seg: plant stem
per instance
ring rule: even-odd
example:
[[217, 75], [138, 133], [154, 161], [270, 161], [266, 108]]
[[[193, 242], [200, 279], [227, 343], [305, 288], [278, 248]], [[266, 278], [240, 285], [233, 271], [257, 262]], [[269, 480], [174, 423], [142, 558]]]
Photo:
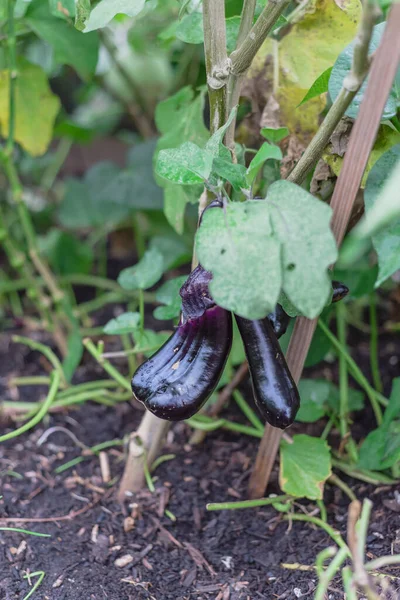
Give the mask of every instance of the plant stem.
[[[343, 354], [339, 354], [339, 381], [340, 403], [340, 408], [339, 412], [340, 420], [340, 433], [342, 438], [344, 438], [348, 432], [348, 414], [349, 410], [348, 406], [348, 380], [347, 363]], [[336, 308], [336, 312], [338, 335], [339, 341], [344, 349], [346, 349], [346, 312], [345, 307], [340, 301]]]
[[348, 496], [351, 501], [357, 500], [356, 496], [348, 485], [340, 479], [337, 475], [333, 474], [328, 478], [328, 483], [335, 485], [340, 489]]
[[335, 458], [332, 458], [332, 465], [342, 471], [346, 474], [352, 477], [364, 482], [373, 484], [378, 485], [382, 483], [391, 485], [399, 483], [398, 481], [381, 473], [377, 473], [372, 471], [364, 470], [359, 470], [355, 467]]
[[68, 155], [73, 144], [72, 139], [62, 138], [59, 142], [57, 148], [52, 157], [52, 159], [49, 165], [44, 172], [41, 182], [41, 186], [45, 191], [49, 191], [53, 186], [58, 174]]
[[225, 4], [224, 0], [203, 0], [203, 12], [204, 44], [206, 67], [209, 100], [210, 104], [210, 130], [212, 134], [224, 124], [227, 116], [226, 95], [226, 88], [229, 72], [229, 62], [227, 57], [226, 44], [225, 9]]
[[379, 9], [375, 3], [368, 0], [363, 5], [362, 19], [354, 43], [354, 51], [351, 71], [344, 79], [341, 91], [335, 100], [318, 131], [295, 167], [288, 177], [288, 181], [301, 184], [310, 170], [314, 167], [320, 158], [332, 134], [360, 88], [368, 72], [369, 65], [368, 50], [373, 28], [380, 13]]
[[239, 390], [235, 389], [233, 392], [233, 396], [235, 401], [244, 414], [255, 428], [263, 432], [264, 427], [262, 423], [254, 411], [250, 407]]
[[330, 583], [348, 556], [347, 550], [341, 547], [334, 557], [326, 570], [319, 574], [319, 582], [315, 594], [314, 600], [324, 600], [327, 591]]
[[371, 386], [368, 381], [355, 362], [338, 340], [321, 319], [318, 322], [319, 327], [321, 328], [338, 352], [350, 366], [353, 376], [364, 389], [370, 400], [378, 425], [380, 425], [382, 421], [382, 413], [377, 396], [377, 392]]
[[272, 496], [268, 498], [264, 498], [253, 500], [249, 500], [234, 502], [210, 503], [206, 504], [206, 511], [229, 510], [244, 509], [272, 505], [278, 502], [284, 502], [292, 497], [288, 495], [281, 495], [279, 496]]
[[140, 329], [142, 335], [144, 331], [145, 315], [145, 308], [144, 297], [144, 293], [142, 289], [140, 289], [139, 292], [139, 303], [140, 323]]
[[58, 358], [55, 354], [51, 349], [51, 348], [41, 343], [26, 337], [15, 335], [11, 338], [14, 343], [19, 343], [23, 344], [27, 346], [31, 349], [41, 352], [49, 361], [60, 376], [60, 380], [64, 386], [66, 382], [62, 366]]
[[16, 40], [14, 22], [14, 7], [15, 3], [14, 0], [8, 0], [7, 6], [8, 8], [8, 36], [7, 40], [9, 69], [9, 129], [6, 147], [6, 153], [11, 156], [14, 146], [15, 118], [15, 98], [17, 73], [16, 62]]
[[383, 387], [379, 369], [378, 336], [377, 314], [376, 297], [376, 292], [371, 292], [370, 297], [370, 305], [369, 309], [370, 317], [370, 363], [373, 383], [378, 392], [382, 393]]
[[[240, 26], [236, 45], [236, 49], [241, 45], [250, 31], [253, 24], [254, 16], [256, 5], [256, 0], [244, 0], [241, 16]], [[232, 108], [239, 103], [241, 87], [245, 74], [237, 75], [231, 73], [228, 80], [227, 89], [227, 114], [230, 114]], [[236, 114], [227, 131], [226, 130], [225, 141], [226, 145], [231, 151], [233, 156], [235, 157], [234, 146], [234, 137], [236, 122]]]
[[56, 396], [60, 382], [60, 375], [59, 371], [52, 371], [51, 382], [48, 394], [46, 400], [33, 418], [19, 428], [4, 435], [0, 436], [0, 443], [16, 437], [29, 430], [38, 424], [43, 418], [47, 413]]
[[350, 551], [347, 545], [338, 531], [334, 530], [329, 524], [325, 523], [322, 519], [315, 517], [296, 513], [296, 514], [285, 515], [283, 519], [288, 521], [292, 520], [299, 521], [308, 522], [316, 525], [325, 531], [335, 542], [338, 546], [346, 551], [346, 556], [351, 557]]
[[92, 355], [96, 360], [112, 378], [116, 381], [125, 389], [131, 392], [130, 382], [121, 375], [111, 364], [108, 360], [103, 357], [101, 353], [95, 345], [90, 339], [86, 338], [82, 341], [85, 347]]
[[250, 66], [255, 56], [268, 34], [279, 17], [284, 10], [289, 4], [291, 0], [274, 0], [266, 5], [259, 17], [237, 50], [232, 53], [230, 57], [231, 61], [231, 70], [234, 75], [239, 75], [247, 70]]

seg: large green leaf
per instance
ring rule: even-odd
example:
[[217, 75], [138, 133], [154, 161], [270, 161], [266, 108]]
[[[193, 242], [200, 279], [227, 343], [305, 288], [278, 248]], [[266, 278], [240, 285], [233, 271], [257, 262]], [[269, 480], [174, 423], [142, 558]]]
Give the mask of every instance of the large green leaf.
[[[60, 100], [51, 92], [45, 72], [39, 66], [31, 64], [24, 59], [20, 59], [17, 66], [15, 100], [15, 140], [28, 152], [33, 156], [39, 156], [45, 153], [51, 141], [54, 122], [60, 107]], [[9, 117], [9, 70], [2, 70], [0, 74], [0, 124], [1, 134], [5, 139], [8, 135]]]
[[187, 204], [190, 203], [197, 202], [201, 193], [197, 190], [196, 186], [185, 186], [169, 183], [164, 188], [164, 213], [167, 220], [178, 234], [182, 234], [184, 230], [184, 218]]
[[[329, 81], [329, 94], [334, 101], [339, 93], [342, 87], [344, 79], [350, 71], [354, 49], [354, 40], [341, 53], [336, 61], [331, 73]], [[386, 102], [382, 116], [382, 120], [388, 119], [396, 115], [398, 104], [400, 100], [395, 87], [393, 87]], [[358, 111], [366, 90], [368, 79], [367, 78], [347, 110], [346, 115], [354, 119], [357, 117]], [[369, 53], [371, 54], [376, 51], [380, 43], [381, 39], [386, 23], [382, 22], [374, 27], [369, 47]]]
[[230, 203], [223, 212], [215, 210], [206, 212], [196, 238], [196, 247], [201, 264], [214, 275], [209, 288], [216, 302], [225, 308], [247, 318], [254, 319], [265, 317], [275, 307], [282, 289], [296, 308], [307, 317], [314, 318], [322, 311], [331, 292], [331, 282], [327, 271], [328, 267], [336, 258], [336, 245], [329, 226], [331, 210], [327, 205], [317, 200], [300, 187], [285, 181], [279, 181], [270, 186], [266, 201], [250, 201], [243, 203]]
[[140, 320], [140, 314], [137, 312], [126, 312], [109, 321], [103, 328], [104, 333], [108, 335], [122, 335], [132, 333], [139, 328]]
[[[311, 379], [301, 379], [298, 387], [301, 399], [300, 408], [296, 416], [296, 420], [302, 422], [314, 422], [333, 410], [337, 414], [339, 414], [340, 394], [338, 387], [331, 382], [325, 380]], [[348, 390], [348, 408], [350, 412], [361, 410], [364, 406], [364, 396], [361, 391], [350, 388]]]
[[130, 290], [145, 289], [152, 287], [162, 276], [164, 269], [164, 259], [162, 254], [156, 249], [154, 248], [150, 250], [147, 250], [139, 262], [134, 266], [122, 270], [118, 278], [118, 282], [123, 289], [130, 291]]
[[118, 14], [124, 14], [133, 17], [137, 16], [142, 10], [145, 4], [145, 0], [102, 0], [92, 9], [84, 30], [85, 33], [104, 27]]
[[55, 16], [50, 12], [49, 7], [48, 0], [32, 0], [25, 16], [25, 19], [30, 28], [42, 39], [53, 47], [56, 61], [72, 66], [83, 79], [87, 79], [93, 75], [95, 71], [98, 59], [99, 43], [98, 35], [94, 32], [89, 35], [84, 35], [80, 32], [71, 24]]
[[[378, 277], [376, 281], [376, 287], [380, 286], [384, 281], [400, 268], [400, 217], [390, 224], [385, 230], [378, 233], [372, 238], [373, 244], [378, 256], [379, 268]], [[367, 218], [370, 211], [373, 207], [384, 186], [388, 177], [395, 166], [400, 160], [400, 144], [382, 156], [373, 167], [368, 177], [364, 195], [365, 207]]]
[[280, 448], [280, 487], [284, 492], [296, 497], [305, 497], [314, 500], [323, 499], [323, 488], [325, 482], [331, 474], [331, 459], [328, 445], [324, 440], [306, 435], [294, 435], [292, 444], [283, 439]]

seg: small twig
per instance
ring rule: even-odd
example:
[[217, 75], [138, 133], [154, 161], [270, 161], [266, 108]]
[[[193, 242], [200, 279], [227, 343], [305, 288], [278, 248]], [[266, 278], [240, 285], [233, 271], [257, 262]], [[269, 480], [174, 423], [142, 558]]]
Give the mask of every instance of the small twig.
[[281, 495], [279, 496], [271, 496], [267, 498], [263, 498], [259, 499], [234, 502], [208, 503], [205, 508], [209, 511], [224, 510], [231, 510], [251, 508], [272, 505], [278, 502], [284, 502], [292, 497], [288, 495]]
[[90, 339], [86, 338], [82, 341], [84, 345], [91, 354], [110, 376], [114, 379], [125, 389], [131, 392], [131, 387], [129, 381], [122, 376], [111, 364], [108, 360], [104, 359], [93, 342]]

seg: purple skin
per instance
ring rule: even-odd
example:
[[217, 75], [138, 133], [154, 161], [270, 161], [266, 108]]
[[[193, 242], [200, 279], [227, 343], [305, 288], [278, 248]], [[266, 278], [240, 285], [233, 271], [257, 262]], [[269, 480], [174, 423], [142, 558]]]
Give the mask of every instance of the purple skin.
[[212, 274], [199, 265], [192, 271], [192, 272], [185, 283], [182, 286], [179, 293], [182, 299], [182, 322], [184, 323], [189, 319], [197, 318], [204, 314], [205, 311], [215, 305], [215, 303], [210, 296], [208, 286], [212, 278]]
[[132, 378], [132, 390], [135, 397], [151, 412], [159, 418], [174, 421], [188, 419], [201, 409], [216, 387], [224, 368], [232, 343], [232, 320], [231, 313], [216, 306], [205, 311], [203, 315], [195, 319], [191, 319], [179, 326], [166, 343], [148, 360], [139, 367]]
[[244, 346], [251, 376], [255, 404], [261, 417], [273, 426], [284, 429], [293, 423], [300, 404], [300, 399], [296, 385], [292, 377], [269, 318], [254, 321], [235, 316]]

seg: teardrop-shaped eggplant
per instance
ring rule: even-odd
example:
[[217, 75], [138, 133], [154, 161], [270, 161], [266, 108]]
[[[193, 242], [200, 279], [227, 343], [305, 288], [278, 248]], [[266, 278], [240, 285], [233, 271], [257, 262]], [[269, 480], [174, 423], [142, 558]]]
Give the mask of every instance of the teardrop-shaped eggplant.
[[273, 426], [283, 429], [292, 424], [300, 405], [300, 399], [297, 387], [292, 377], [272, 326], [268, 318], [253, 321], [235, 316], [244, 346], [252, 382], [255, 404], [262, 418]]
[[349, 292], [349, 288], [344, 284], [338, 281], [332, 280], [332, 290], [333, 288], [332, 303], [333, 303], [337, 302], [343, 299]]
[[132, 390], [135, 397], [144, 404], [147, 409], [160, 418], [173, 421], [177, 421], [189, 418], [199, 411], [216, 387], [225, 365], [232, 343], [232, 320], [231, 313], [216, 306], [205, 311], [203, 315], [180, 325], [166, 343], [148, 360], [139, 367], [132, 378]]

